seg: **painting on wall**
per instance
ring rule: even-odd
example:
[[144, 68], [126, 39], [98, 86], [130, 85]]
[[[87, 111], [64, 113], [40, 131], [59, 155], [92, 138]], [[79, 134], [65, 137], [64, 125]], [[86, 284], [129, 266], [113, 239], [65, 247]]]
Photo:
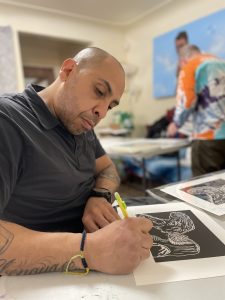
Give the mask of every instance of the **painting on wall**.
[[176, 38], [180, 33], [185, 33], [188, 39], [188, 43], [196, 45], [204, 52], [210, 53], [225, 59], [225, 37], [224, 33], [225, 19], [225, 9], [218, 12], [197, 20], [160, 36], [156, 37], [153, 42], [153, 94], [154, 98], [162, 98], [175, 96], [177, 76], [178, 58], [175, 44]]

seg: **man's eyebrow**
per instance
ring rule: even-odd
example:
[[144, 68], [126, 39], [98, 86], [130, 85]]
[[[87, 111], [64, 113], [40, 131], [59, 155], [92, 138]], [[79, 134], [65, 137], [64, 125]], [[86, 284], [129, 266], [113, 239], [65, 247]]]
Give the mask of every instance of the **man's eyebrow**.
[[[99, 80], [101, 81], [106, 85], [109, 95], [112, 95], [112, 89], [110, 84], [107, 80], [101, 79]], [[116, 100], [114, 100], [111, 102], [115, 105], [113, 106], [118, 106], [120, 102], [119, 101], [115, 99]]]
[[101, 79], [99, 80], [102, 81], [106, 86], [109, 94], [112, 95], [112, 90], [111, 86], [107, 80]]

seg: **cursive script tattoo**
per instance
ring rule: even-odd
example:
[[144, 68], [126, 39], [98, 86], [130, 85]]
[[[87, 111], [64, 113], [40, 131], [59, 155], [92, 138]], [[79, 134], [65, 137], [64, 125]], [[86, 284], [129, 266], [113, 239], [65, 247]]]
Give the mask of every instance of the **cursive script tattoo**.
[[[8, 258], [4, 257], [4, 253], [6, 252], [14, 238], [14, 234], [10, 232], [10, 231], [0, 224], [0, 254], [3, 254], [0, 258], [0, 275], [34, 275], [43, 273], [56, 272], [64, 272], [69, 261], [61, 262], [55, 262], [55, 257], [50, 256], [46, 257], [38, 258], [30, 262], [29, 259], [23, 256], [19, 259], [14, 257]], [[70, 263], [70, 271], [77, 271], [76, 263]]]
[[12, 241], [14, 237], [14, 235], [4, 227], [5, 226], [0, 225], [0, 254], [4, 253], [8, 248]]
[[47, 265], [45, 262], [41, 263], [38, 264], [33, 267], [28, 268], [24, 267], [16, 266], [16, 260], [14, 259], [9, 260], [5, 259], [0, 259], [0, 273], [2, 274], [18, 276], [19, 275], [35, 275], [43, 273], [56, 272], [61, 272], [65, 271], [66, 266], [67, 262], [60, 264]]

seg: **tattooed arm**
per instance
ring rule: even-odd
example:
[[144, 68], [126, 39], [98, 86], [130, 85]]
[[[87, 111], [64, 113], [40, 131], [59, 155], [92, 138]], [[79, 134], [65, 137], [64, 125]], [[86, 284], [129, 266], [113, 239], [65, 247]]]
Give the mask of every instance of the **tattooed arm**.
[[118, 188], [120, 183], [120, 179], [115, 166], [111, 159], [106, 155], [103, 156], [96, 160], [96, 188], [102, 188], [110, 190], [111, 192], [115, 192], [117, 188]]
[[[57, 233], [37, 232], [15, 224], [3, 221], [0, 221], [0, 275], [32, 275], [51, 272], [61, 272], [65, 271], [66, 266], [71, 257], [79, 253], [81, 234], [67, 233]], [[132, 272], [135, 267], [144, 259], [149, 257], [149, 249], [152, 245], [152, 241], [148, 233], [152, 226], [151, 222], [143, 218], [129, 218], [112, 223], [106, 227], [93, 233], [88, 233], [84, 247], [84, 255], [90, 269], [112, 274], [124, 274]], [[70, 271], [74, 271], [83, 268], [79, 258], [74, 260], [70, 267]], [[104, 255], [99, 255], [99, 253], [104, 253]]]
[[[79, 252], [81, 234], [65, 233], [50, 233], [33, 231], [16, 224], [4, 221], [0, 221], [0, 275], [27, 275], [51, 272], [61, 272], [65, 270], [66, 264], [72, 256]], [[73, 268], [82, 268], [82, 264], [78, 258], [72, 267]]]
[[[86, 205], [82, 221], [87, 231], [93, 232], [94, 231], [105, 226], [119, 218], [118, 214], [115, 211], [105, 198], [100, 198], [90, 197]], [[119, 177], [115, 166], [111, 159], [106, 154], [96, 160], [96, 183], [95, 187], [99, 189], [108, 190], [112, 193], [116, 191], [119, 186], [120, 182], [120, 178]]]

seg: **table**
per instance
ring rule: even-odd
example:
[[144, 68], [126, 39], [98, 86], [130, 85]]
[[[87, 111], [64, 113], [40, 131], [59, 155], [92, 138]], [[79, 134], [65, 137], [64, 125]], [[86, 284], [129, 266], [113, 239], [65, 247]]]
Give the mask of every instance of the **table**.
[[[88, 276], [81, 277], [70, 275], [66, 275], [59, 273], [53, 273], [28, 276], [1, 277], [0, 282], [0, 299], [11, 300], [70, 300], [122, 300], [126, 299], [133, 300], [192, 300], [197, 300], [201, 299], [208, 300], [225, 300], [225, 276], [212, 278], [186, 281], [137, 287], [134, 280], [133, 274], [123, 276], [113, 275], [115, 276], [94, 272], [90, 272]], [[225, 216], [214, 219], [225, 228]]]
[[[115, 275], [108, 275], [92, 271], [86, 276], [81, 276], [65, 275], [61, 273], [53, 273], [29, 276], [8, 277], [4, 276], [0, 278], [0, 299], [9, 300], [65, 300], [137, 300], [197, 300], [201, 299], [208, 300], [225, 300], [225, 276], [210, 278], [177, 282], [151, 285], [145, 286], [136, 286], [133, 274], [121, 276]], [[225, 215], [219, 217], [212, 214], [208, 213], [217, 223], [225, 229]], [[152, 198], [145, 197], [145, 204], [151, 204]], [[163, 188], [159, 186], [157, 189]], [[167, 198], [172, 200], [174, 198]], [[175, 198], [173, 200], [179, 200]], [[214, 172], [214, 174], [219, 172]]]
[[177, 164], [178, 178], [180, 181], [180, 163], [179, 150], [186, 147], [190, 146], [191, 142], [187, 139], [164, 139], [158, 138], [160, 139], [138, 138], [114, 138], [101, 138], [100, 141], [102, 145], [106, 151], [112, 158], [120, 156], [121, 157], [129, 156], [131, 157], [140, 159], [140, 165], [143, 171], [143, 176], [142, 181], [143, 189], [146, 190], [147, 186], [147, 179], [146, 160], [155, 156], [172, 153], [176, 153], [177, 159]]

